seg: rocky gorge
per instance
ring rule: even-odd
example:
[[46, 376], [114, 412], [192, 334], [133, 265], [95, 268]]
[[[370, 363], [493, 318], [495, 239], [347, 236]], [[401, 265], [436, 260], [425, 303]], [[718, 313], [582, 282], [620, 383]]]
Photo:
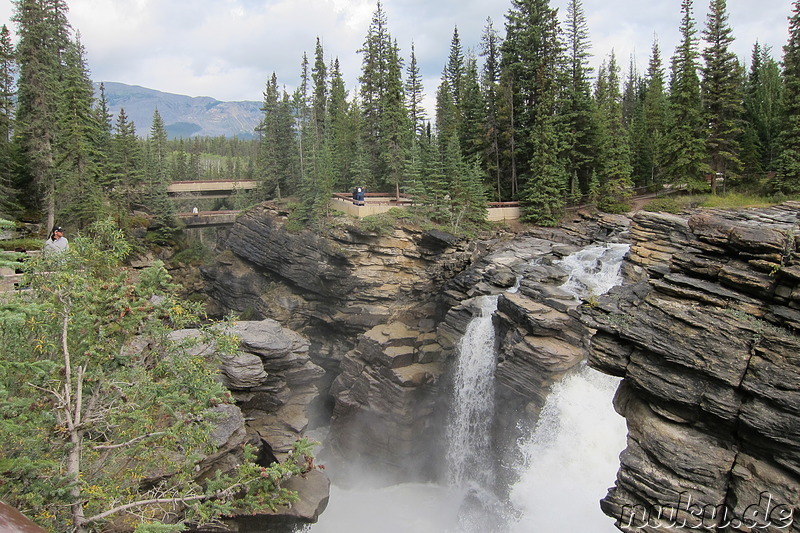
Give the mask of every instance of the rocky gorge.
[[[344, 222], [322, 234], [287, 232], [285, 210], [265, 204], [243, 213], [219, 246], [223, 252], [203, 271], [209, 296], [218, 314], [232, 311], [269, 329], [281, 328], [293, 353], [282, 368], [266, 369], [269, 351], [255, 349], [223, 371], [247, 420], [248, 434], [278, 454], [291, 439], [313, 427], [327, 428], [323, 459], [343, 483], [341, 465], [357, 464], [387, 474], [393, 482], [438, 480], [447, 468], [442, 444], [450, 399], [452, 361], [481, 295], [499, 295], [493, 322], [497, 333], [496, 412], [492, 439], [498, 466], [512, 463], [521, 414], [534, 421], [552, 385], [586, 360], [601, 371], [623, 378], [614, 405], [628, 420], [629, 438], [616, 484], [601, 505], [624, 531], [627, 510], [648, 511], [682, 503], [681, 495], [692, 495], [692, 502], [730, 507], [732, 514], [769, 491], [775, 502], [793, 506], [799, 501], [797, 379], [800, 369], [795, 332], [798, 322], [797, 205], [740, 212], [700, 212], [679, 216], [641, 212], [633, 218], [577, 213], [560, 228], [511, 233], [498, 230], [467, 242], [444, 232], [400, 224], [384, 234]], [[561, 260], [590, 243], [618, 241], [632, 244], [625, 272], [628, 283], [608, 296], [579, 301], [561, 287], [568, 277]], [[650, 532], [676, 528], [649, 514], [631, 526]], [[514, 479], [508, 468], [498, 480], [498, 491]], [[253, 333], [251, 345], [258, 345], [260, 334]]]

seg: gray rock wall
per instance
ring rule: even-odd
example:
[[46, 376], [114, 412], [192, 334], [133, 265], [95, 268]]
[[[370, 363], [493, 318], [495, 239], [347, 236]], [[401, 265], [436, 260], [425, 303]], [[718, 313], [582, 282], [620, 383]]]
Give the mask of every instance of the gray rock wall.
[[624, 378], [614, 405], [628, 422], [628, 446], [621, 456], [616, 484], [600, 504], [623, 531], [666, 531], [715, 528], [720, 531], [800, 531], [800, 291], [798, 287], [800, 267], [798, 221], [799, 205], [795, 203], [768, 209], [729, 211], [709, 210], [682, 216], [641, 212], [632, 220], [629, 273], [641, 281], [613, 292], [594, 306], [582, 306], [583, 323], [598, 330], [591, 342], [590, 365], [604, 372]]

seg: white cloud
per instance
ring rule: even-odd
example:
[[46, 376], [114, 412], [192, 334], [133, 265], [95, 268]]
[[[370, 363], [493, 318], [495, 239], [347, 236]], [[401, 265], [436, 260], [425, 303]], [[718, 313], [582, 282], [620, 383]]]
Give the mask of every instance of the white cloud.
[[[304, 50], [312, 62], [316, 36], [321, 37], [328, 61], [338, 56], [348, 89], [354, 91], [361, 66], [361, 55], [356, 53], [364, 41], [377, 2], [373, 0], [69, 0], [71, 25], [81, 33], [93, 79], [141, 85], [159, 90], [195, 96], [210, 96], [222, 100], [260, 100], [266, 82], [274, 70], [279, 80], [291, 90], [297, 82]], [[496, 30], [503, 34], [506, 13], [511, 5], [510, 0], [383, 0], [389, 28], [407, 62], [413, 40], [419, 64], [426, 81], [425, 91], [431, 102], [443, 67], [447, 59], [453, 30], [457, 25], [463, 47], [477, 49], [488, 16], [492, 18]], [[666, 66], [679, 41], [680, 3], [674, 0], [583, 0], [596, 65], [613, 50], [625, 72], [631, 55], [635, 53], [639, 67], [645, 70], [655, 34]], [[748, 61], [755, 39], [771, 47], [778, 59], [787, 39], [792, 0], [728, 0], [728, 7], [737, 55]], [[705, 24], [707, 1], [695, 0], [694, 14], [699, 36]], [[0, 21], [9, 20], [13, 11], [12, 0], [0, 0]], [[568, 0], [550, 0], [563, 21]]]

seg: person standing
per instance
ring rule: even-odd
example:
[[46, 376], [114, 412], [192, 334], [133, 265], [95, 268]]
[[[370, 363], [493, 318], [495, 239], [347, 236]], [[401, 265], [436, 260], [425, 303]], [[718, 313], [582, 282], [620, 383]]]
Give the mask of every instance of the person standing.
[[68, 241], [64, 236], [63, 227], [55, 225], [53, 228], [49, 237], [45, 242], [44, 249], [44, 253], [59, 253], [67, 250], [69, 246]]

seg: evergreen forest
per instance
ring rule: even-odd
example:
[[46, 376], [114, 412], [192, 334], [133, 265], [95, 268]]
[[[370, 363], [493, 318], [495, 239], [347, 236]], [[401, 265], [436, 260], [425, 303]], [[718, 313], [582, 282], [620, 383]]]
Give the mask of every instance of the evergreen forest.
[[206, 208], [242, 208], [263, 200], [291, 198], [299, 222], [306, 224], [324, 217], [331, 194], [363, 185], [368, 191], [408, 195], [434, 222], [476, 224], [484, 221], [487, 202], [519, 201], [526, 221], [543, 225], [556, 225], [566, 205], [589, 202], [606, 211], [623, 213], [633, 192], [678, 189], [715, 193], [722, 187], [782, 198], [800, 193], [800, 4], [796, 1], [789, 19], [790, 39], [781, 52], [753, 43], [751, 58], [739, 58], [730, 50], [734, 37], [724, 0], [711, 0], [706, 22], [700, 24], [693, 16], [693, 0], [681, 0], [680, 42], [668, 58], [654, 39], [646, 73], [610, 54], [595, 72], [591, 65], [590, 30], [581, 0], [571, 0], [563, 16], [545, 0], [512, 0], [502, 31], [488, 18], [479, 43], [463, 44], [456, 27], [443, 54], [441, 81], [435, 92], [434, 116], [422, 105], [427, 96], [413, 46], [404, 58], [379, 1], [359, 53], [362, 66], [357, 88], [346, 88], [337, 58], [328, 58], [318, 38], [312, 54], [301, 54], [299, 87], [289, 92], [274, 73], [265, 81], [262, 121], [254, 141], [225, 138], [168, 139], [157, 109], [149, 132], [138, 132], [123, 110], [111, 117], [102, 90], [96, 99], [79, 33], [69, 26], [66, 0], [15, 0], [18, 43], [5, 25], [0, 32], [0, 214], [11, 219], [39, 220], [50, 227], [57, 218], [79, 228], [113, 215], [124, 228], [136, 211], [147, 214], [156, 239], [166, 240], [177, 231], [174, 203], [167, 198], [166, 186], [177, 179], [257, 179], [260, 188]]

